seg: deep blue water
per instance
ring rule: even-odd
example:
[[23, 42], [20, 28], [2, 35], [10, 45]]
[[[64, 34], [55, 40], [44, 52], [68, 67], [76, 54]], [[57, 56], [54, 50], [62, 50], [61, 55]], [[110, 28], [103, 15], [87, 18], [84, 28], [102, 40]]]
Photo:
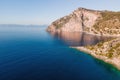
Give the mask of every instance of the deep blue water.
[[[66, 44], [65, 43], [67, 39], [71, 44], [70, 40], [65, 38], [65, 41], [61, 40], [60, 37], [55, 37], [46, 32], [45, 29], [48, 27], [44, 26], [30, 26], [24, 27], [26, 26], [12, 27], [8, 27], [0, 27], [0, 80], [120, 80], [120, 71], [117, 70], [111, 66], [88, 55], [83, 52], [78, 51], [74, 49], [68, 48], [70, 47]], [[91, 41], [88, 40], [90, 44]], [[73, 43], [74, 39], [72, 42]]]

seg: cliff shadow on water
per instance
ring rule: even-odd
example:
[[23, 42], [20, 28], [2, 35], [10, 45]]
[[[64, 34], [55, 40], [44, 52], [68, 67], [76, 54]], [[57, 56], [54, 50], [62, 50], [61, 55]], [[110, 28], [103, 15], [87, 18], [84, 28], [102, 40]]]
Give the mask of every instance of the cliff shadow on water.
[[73, 47], [81, 46], [94, 45], [98, 43], [98, 42], [105, 41], [112, 38], [113, 37], [100, 36], [89, 34], [82, 32], [58, 32], [60, 33], [56, 32], [49, 32], [50, 34], [51, 35], [56, 38], [61, 39], [59, 40], [64, 41], [62, 42], [69, 46], [75, 46]]

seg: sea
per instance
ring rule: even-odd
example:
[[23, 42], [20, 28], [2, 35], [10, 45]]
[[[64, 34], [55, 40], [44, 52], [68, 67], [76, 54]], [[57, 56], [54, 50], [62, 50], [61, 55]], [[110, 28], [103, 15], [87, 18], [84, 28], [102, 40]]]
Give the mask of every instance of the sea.
[[54, 33], [50, 33], [46, 31], [47, 26], [45, 25], [41, 26], [37, 25], [1, 25], [0, 28], [0, 80], [120, 80], [120, 71], [118, 70], [114, 67], [113, 66], [103, 62], [85, 53], [72, 48], [69, 46], [79, 46], [92, 45], [96, 44], [101, 41], [105, 40], [106, 38], [101, 37], [83, 33], [66, 33], [68, 32], [58, 34]]

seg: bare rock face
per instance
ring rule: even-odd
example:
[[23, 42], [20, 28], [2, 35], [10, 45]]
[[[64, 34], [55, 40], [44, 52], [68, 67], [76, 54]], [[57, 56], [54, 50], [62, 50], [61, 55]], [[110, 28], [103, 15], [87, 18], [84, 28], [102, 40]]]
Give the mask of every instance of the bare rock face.
[[96, 23], [97, 19], [99, 19], [101, 16], [100, 11], [91, 10], [83, 8], [79, 8], [76, 10], [71, 14], [62, 18], [57, 20], [50, 25], [47, 30], [47, 31], [58, 32], [64, 31], [69, 32], [81, 32], [86, 31], [87, 28], [91, 29], [90, 28]]

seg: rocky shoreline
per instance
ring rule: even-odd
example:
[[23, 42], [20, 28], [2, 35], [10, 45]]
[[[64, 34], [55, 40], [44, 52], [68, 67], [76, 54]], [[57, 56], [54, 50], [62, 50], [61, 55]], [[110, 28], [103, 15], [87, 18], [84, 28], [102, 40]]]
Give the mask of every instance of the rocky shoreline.
[[94, 52], [84, 47], [70, 47], [76, 49], [80, 51], [82, 51], [88, 54], [89, 54], [95, 58], [103, 61], [112, 65], [119, 70], [120, 70], [120, 59], [118, 58], [113, 58], [111, 59], [105, 56], [98, 55]]

